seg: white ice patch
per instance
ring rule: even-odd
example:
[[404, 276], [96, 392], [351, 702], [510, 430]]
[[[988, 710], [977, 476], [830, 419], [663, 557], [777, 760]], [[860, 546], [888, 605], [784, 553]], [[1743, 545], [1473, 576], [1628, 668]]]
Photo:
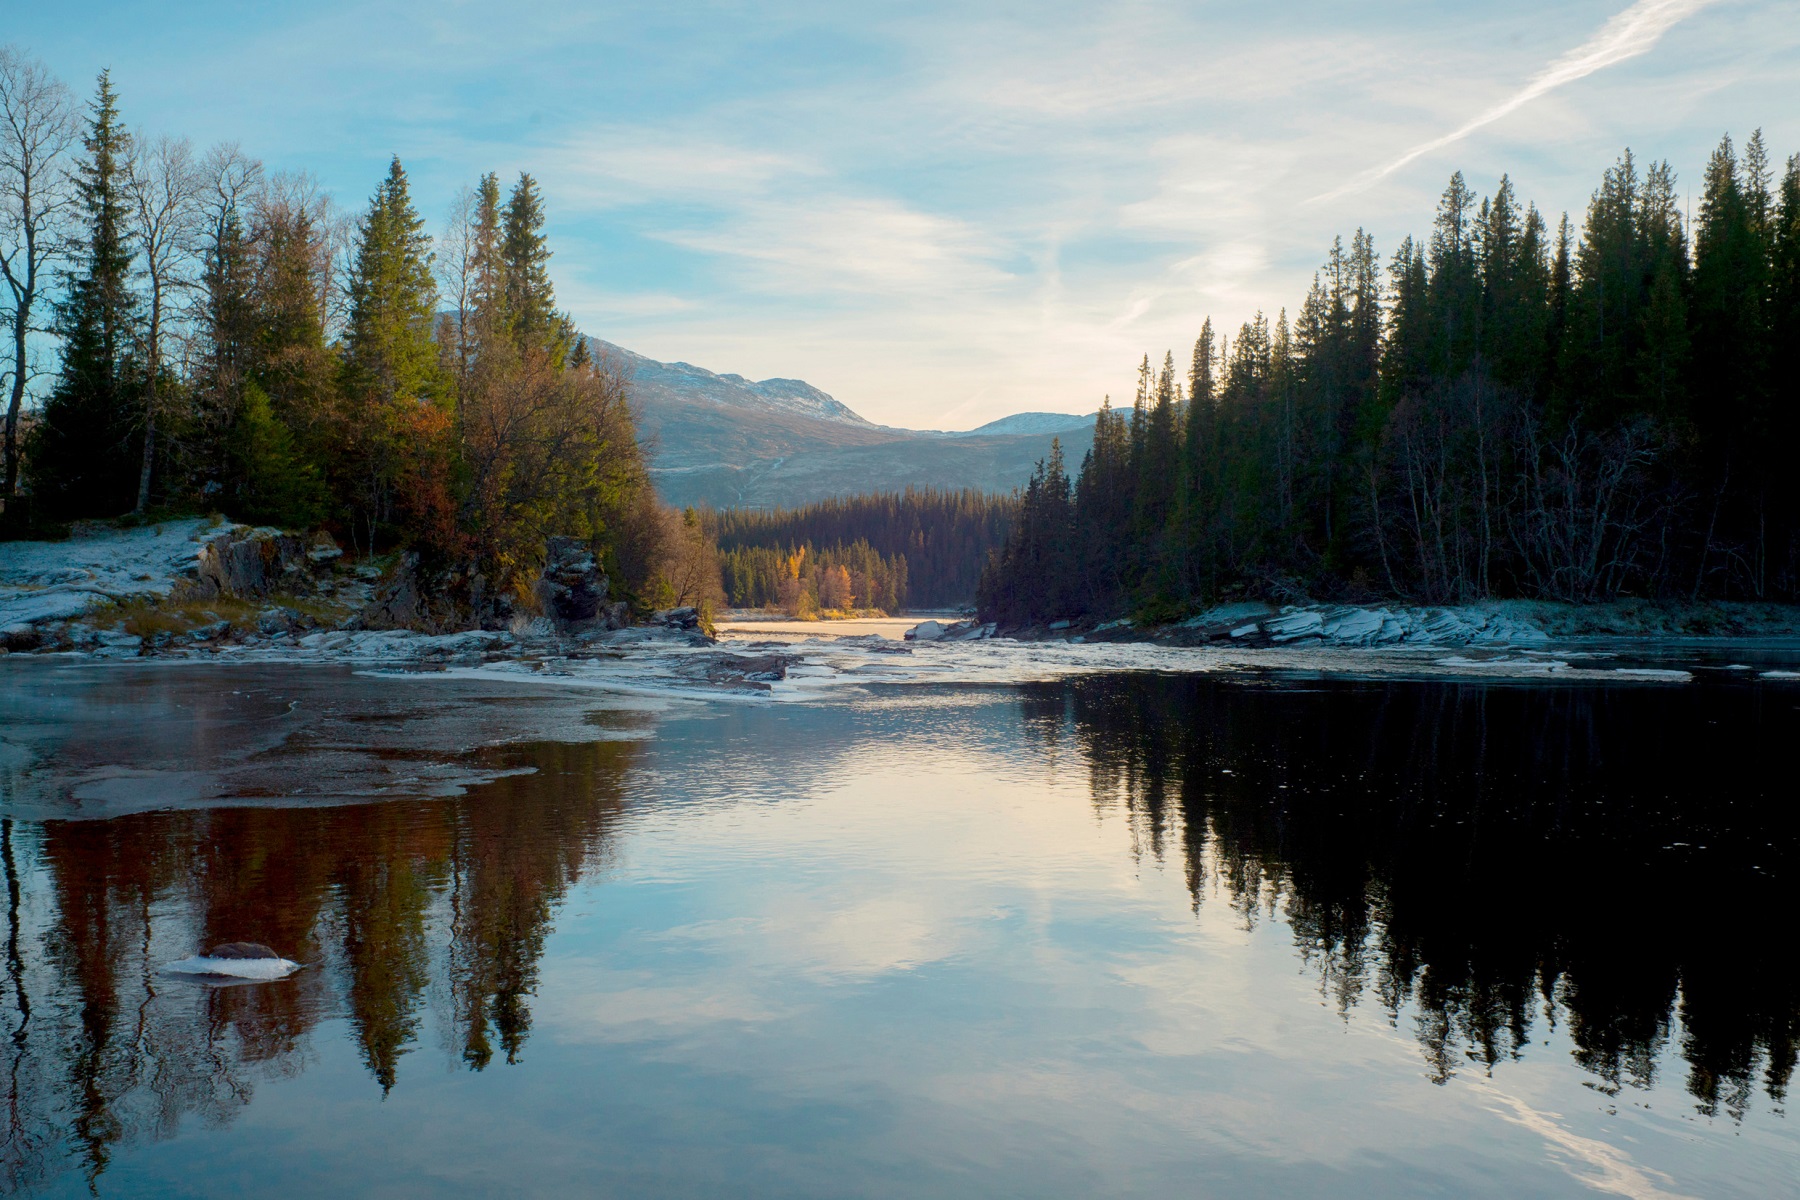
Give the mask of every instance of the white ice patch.
[[1692, 673], [1685, 670], [1654, 668], [1617, 668], [1611, 674], [1638, 679], [1672, 682], [1683, 682], [1692, 681]]
[[168, 963], [162, 969], [165, 973], [209, 977], [223, 977], [259, 981], [282, 979], [300, 969], [302, 964], [280, 958], [217, 958], [201, 955]]

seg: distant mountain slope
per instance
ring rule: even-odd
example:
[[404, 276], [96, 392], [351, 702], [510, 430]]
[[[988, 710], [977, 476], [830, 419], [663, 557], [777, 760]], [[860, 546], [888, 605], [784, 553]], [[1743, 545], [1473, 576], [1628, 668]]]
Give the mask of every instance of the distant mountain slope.
[[828, 394], [799, 379], [775, 378], [754, 382], [735, 374], [718, 374], [685, 362], [663, 363], [598, 339], [589, 339], [590, 346], [623, 366], [641, 396], [673, 398], [759, 412], [777, 412], [872, 428], [870, 423]]
[[1094, 414], [1081, 415], [1061, 413], [1027, 412], [1001, 418], [969, 431], [948, 433], [944, 436], [960, 438], [1020, 434], [1055, 434], [1063, 431], [1093, 427]]
[[662, 363], [597, 339], [589, 339], [593, 348], [621, 366], [629, 381], [640, 430], [649, 447], [653, 480], [666, 503], [681, 505], [784, 507], [837, 496], [921, 486], [1007, 492], [1024, 484], [1037, 460], [1047, 456], [1053, 437], [1060, 436], [1072, 467], [1092, 441], [1092, 417], [1044, 413], [1019, 413], [967, 432], [918, 431], [873, 425], [828, 394], [800, 380], [772, 379], [754, 382], [732, 374], [719, 374], [685, 363]]

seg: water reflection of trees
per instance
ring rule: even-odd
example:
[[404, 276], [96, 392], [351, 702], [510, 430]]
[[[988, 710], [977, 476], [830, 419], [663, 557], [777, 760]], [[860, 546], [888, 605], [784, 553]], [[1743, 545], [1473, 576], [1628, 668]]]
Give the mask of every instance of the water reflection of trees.
[[[634, 746], [627, 741], [516, 749], [535, 773], [506, 775], [456, 800], [408, 801], [319, 809], [250, 808], [141, 814], [102, 822], [3, 823], [0, 846], [7, 882], [5, 1131], [0, 1191], [11, 1191], [76, 1162], [95, 1179], [118, 1143], [171, 1135], [181, 1121], [230, 1122], [261, 1080], [296, 1073], [306, 1064], [310, 1034], [323, 1018], [346, 1016], [368, 1071], [384, 1091], [395, 1086], [402, 1057], [421, 1043], [421, 1022], [433, 1009], [456, 1057], [479, 1071], [499, 1052], [514, 1062], [526, 1043], [540, 958], [553, 909], [573, 882], [601, 861]], [[276, 985], [204, 988], [156, 974], [161, 964], [235, 938], [263, 941], [310, 967]]]
[[1673, 1037], [1696, 1108], [1741, 1119], [1759, 1091], [1783, 1105], [1800, 1043], [1800, 971], [1789, 949], [1800, 908], [1793, 885], [1800, 841], [1789, 755], [1800, 734], [1800, 710], [1786, 697], [1756, 687], [1598, 690], [1407, 684], [1264, 688], [1202, 678], [1139, 677], [1079, 680], [1034, 689], [1025, 700], [1027, 725], [1040, 740], [1076, 740], [1088, 762], [1096, 804], [1123, 808], [1142, 853], [1180, 861], [1196, 904], [1226, 902], [1250, 924], [1279, 915], [1341, 1013], [1372, 999], [1396, 1022], [1413, 1020], [1433, 1079], [1523, 1056], [1548, 1028], [1564, 1026], [1596, 1089], [1650, 1088]]

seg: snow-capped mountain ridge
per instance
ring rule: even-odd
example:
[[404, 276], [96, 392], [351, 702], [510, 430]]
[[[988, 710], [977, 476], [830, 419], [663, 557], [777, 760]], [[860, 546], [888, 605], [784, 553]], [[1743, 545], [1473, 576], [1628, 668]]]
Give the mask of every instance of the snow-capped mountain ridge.
[[623, 365], [636, 390], [647, 392], [664, 389], [723, 406], [753, 410], [777, 411], [847, 424], [874, 427], [869, 422], [829, 394], [801, 380], [777, 377], [754, 382], [734, 373], [717, 373], [687, 362], [661, 362], [593, 337], [589, 346]]

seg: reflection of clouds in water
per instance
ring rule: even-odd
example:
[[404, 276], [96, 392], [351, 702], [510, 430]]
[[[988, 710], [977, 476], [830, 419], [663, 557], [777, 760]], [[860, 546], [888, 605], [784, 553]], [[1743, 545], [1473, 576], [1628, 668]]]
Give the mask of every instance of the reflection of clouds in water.
[[[342, 809], [222, 810], [52, 824], [56, 876], [73, 890], [100, 879], [112, 887], [111, 931], [72, 928], [66, 978], [99, 995], [102, 967], [135, 974], [140, 900], [178, 894], [194, 913], [165, 926], [151, 963], [182, 955], [274, 907], [289, 927], [270, 944], [320, 943], [319, 970], [234, 1000], [264, 1062], [293, 1067], [341, 1039], [365, 1060], [356, 1089], [399, 1079], [382, 1117], [418, 1161], [416, 1134], [436, 1144], [445, 1164], [539, 1171], [630, 1159], [644, 1114], [663, 1122], [652, 1149], [670, 1160], [720, 1151], [831, 1163], [846, 1191], [885, 1168], [951, 1163], [969, 1189], [1053, 1193], [1224, 1191], [1354, 1194], [1568, 1191], [1557, 1154], [1583, 1183], [1611, 1180], [1647, 1196], [1721, 1179], [1735, 1166], [1765, 1171], [1792, 1139], [1766, 1106], [1715, 1124], [1681, 1120], [1680, 1055], [1715, 1068], [1746, 1034], [1697, 997], [1712, 1026], [1671, 1024], [1653, 1050], [1658, 1124], [1587, 1089], [1595, 1078], [1577, 1047], [1636, 1034], [1624, 1017], [1670, 1010], [1636, 969], [1658, 953], [1611, 939], [1598, 960], [1565, 934], [1582, 927], [1561, 892], [1520, 917], [1518, 904], [1554, 884], [1510, 870], [1498, 915], [1528, 954], [1488, 962], [1570, 968], [1587, 994], [1526, 995], [1529, 1037], [1480, 1062], [1482, 1022], [1498, 1014], [1456, 971], [1492, 931], [1451, 903], [1422, 924], [1388, 920], [1403, 883], [1369, 875], [1372, 862], [1440, 866], [1439, 845], [1410, 825], [1395, 837], [1389, 792], [1365, 779], [1350, 804], [1326, 797], [1356, 772], [1385, 767], [1370, 733], [1459, 799], [1443, 810], [1407, 793], [1441, 834], [1465, 813], [1467, 731], [1513, 768], [1507, 705], [1547, 703], [1511, 689], [1469, 708], [1475, 691], [1277, 689], [1146, 677], [995, 691], [881, 690], [838, 705], [687, 710], [666, 714], [643, 743], [531, 748], [536, 774], [508, 777], [457, 800]], [[1702, 700], [1696, 688], [1609, 694], [1604, 703], [1556, 692], [1553, 728], [1644, 728], [1644, 706]], [[423, 1006], [436, 1009], [451, 1058], [492, 1073], [451, 1083], [405, 1054], [419, 1043]], [[1411, 1027], [1425, 1010], [1452, 1013], [1443, 1079]], [[1487, 837], [1531, 801], [1495, 785], [1481, 795]], [[1416, 991], [1382, 994], [1381, 959], [1414, 952]], [[623, 1080], [624, 1126], [599, 1123], [595, 1079]], [[1754, 996], [1712, 971], [1738, 1007], [1773, 1012], [1784, 984]], [[1425, 879], [1426, 902], [1458, 895], [1456, 876]], [[404, 704], [435, 693], [381, 681]], [[1495, 1101], [1484, 1068], [1518, 1103]], [[254, 1140], [217, 1134], [225, 1151]]]
[[1687, 1193], [1666, 1190], [1676, 1184], [1667, 1174], [1636, 1165], [1625, 1152], [1607, 1143], [1571, 1132], [1562, 1122], [1560, 1114], [1535, 1109], [1517, 1097], [1493, 1087], [1477, 1083], [1476, 1087], [1496, 1102], [1490, 1110], [1542, 1137], [1556, 1156], [1569, 1162], [1571, 1176], [1597, 1190], [1641, 1200], [1697, 1200]]

